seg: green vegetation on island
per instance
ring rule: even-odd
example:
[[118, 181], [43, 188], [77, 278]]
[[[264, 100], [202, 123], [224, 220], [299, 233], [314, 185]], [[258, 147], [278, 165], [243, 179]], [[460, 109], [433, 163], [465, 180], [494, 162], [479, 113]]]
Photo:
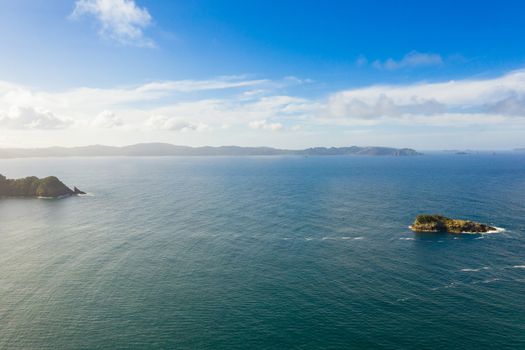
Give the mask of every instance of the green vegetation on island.
[[413, 223], [410, 227], [413, 231], [420, 232], [445, 232], [457, 234], [462, 233], [484, 233], [494, 231], [496, 231], [496, 228], [483, 224], [471, 221], [465, 220], [452, 219], [441, 215], [430, 215], [424, 214], [422, 215], [418, 215]]
[[40, 179], [34, 176], [18, 179], [8, 179], [4, 176], [0, 174], [0, 197], [45, 197], [56, 198], [78, 194], [86, 194], [75, 187], [72, 190], [59, 180], [57, 177], [51, 176]]

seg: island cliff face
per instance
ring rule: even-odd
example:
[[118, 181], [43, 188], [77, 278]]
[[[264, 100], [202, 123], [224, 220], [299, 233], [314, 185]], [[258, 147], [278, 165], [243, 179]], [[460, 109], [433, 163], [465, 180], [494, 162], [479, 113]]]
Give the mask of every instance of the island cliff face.
[[410, 227], [413, 231], [420, 232], [445, 232], [457, 234], [462, 233], [484, 233], [492, 231], [496, 231], [496, 228], [483, 224], [471, 221], [453, 219], [440, 215], [418, 215], [413, 223]]
[[8, 179], [4, 176], [0, 174], [0, 197], [48, 197], [55, 198], [78, 194], [86, 194], [75, 187], [75, 190], [72, 190], [63, 183], [56, 177], [52, 176], [40, 179], [33, 176], [20, 179]]

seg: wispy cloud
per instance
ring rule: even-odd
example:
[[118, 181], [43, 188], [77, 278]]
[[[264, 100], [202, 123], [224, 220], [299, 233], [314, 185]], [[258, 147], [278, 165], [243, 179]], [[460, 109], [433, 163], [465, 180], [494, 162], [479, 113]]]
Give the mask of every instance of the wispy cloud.
[[154, 82], [142, 85], [136, 88], [136, 92], [161, 92], [165, 91], [188, 92], [211, 90], [230, 89], [234, 88], [249, 87], [270, 82], [266, 79], [256, 80], [247, 80], [236, 77], [221, 77], [221, 78], [210, 80], [184, 80], [174, 81]]
[[[371, 66], [377, 69], [391, 70], [395, 70], [405, 68], [425, 67], [432, 66], [439, 66], [444, 64], [444, 60], [441, 55], [434, 53], [421, 53], [416, 51], [412, 51], [407, 54], [399, 59], [389, 58], [383, 61], [381, 60], [375, 60], [371, 62]], [[369, 63], [368, 59], [364, 56], [359, 56], [355, 63], [360, 67], [368, 65]]]
[[85, 16], [91, 16], [99, 23], [100, 27], [99, 33], [102, 37], [113, 40], [124, 45], [130, 45], [142, 47], [154, 47], [155, 44], [153, 40], [145, 36], [144, 29], [152, 24], [152, 17], [146, 8], [142, 8], [137, 5], [134, 0], [77, 0], [73, 11], [69, 17], [76, 19]]

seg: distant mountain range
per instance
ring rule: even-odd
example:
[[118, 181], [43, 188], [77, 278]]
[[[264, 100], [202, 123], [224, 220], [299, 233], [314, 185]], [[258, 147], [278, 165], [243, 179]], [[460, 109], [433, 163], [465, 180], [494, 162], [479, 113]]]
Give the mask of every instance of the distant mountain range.
[[514, 151], [519, 152], [525, 152], [525, 148], [516, 148], [518, 149], [514, 149]]
[[359, 147], [355, 146], [347, 147], [318, 147], [301, 150], [293, 150], [279, 149], [267, 147], [248, 147], [232, 146], [210, 147], [211, 146], [197, 147], [180, 146], [164, 143], [143, 143], [120, 147], [95, 145], [80, 147], [56, 147], [25, 149], [23, 148], [10, 148], [0, 149], [0, 158], [54, 157], [93, 157], [116, 156], [258, 156], [281, 155], [318, 156], [343, 155], [391, 156], [410, 156], [421, 155], [417, 151], [407, 148], [400, 149], [385, 147]]

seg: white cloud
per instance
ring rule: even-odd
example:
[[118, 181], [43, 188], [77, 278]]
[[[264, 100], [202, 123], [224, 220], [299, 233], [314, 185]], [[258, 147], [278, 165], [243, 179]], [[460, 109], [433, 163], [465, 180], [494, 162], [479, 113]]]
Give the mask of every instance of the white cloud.
[[451, 115], [473, 116], [472, 120], [481, 121], [491, 115], [496, 115], [506, 117], [524, 116], [525, 86], [525, 70], [518, 70], [500, 77], [490, 79], [450, 81], [441, 83], [421, 83], [405, 85], [383, 85], [347, 90], [332, 94], [327, 100], [326, 107], [322, 111], [325, 117], [355, 119], [373, 119], [388, 118], [392, 119], [410, 116], [423, 116], [446, 119]]
[[[84, 87], [55, 92], [34, 89], [16, 84], [0, 81], [0, 110], [8, 108], [12, 105], [20, 105], [39, 106], [55, 111], [60, 111], [67, 115], [91, 118], [102, 110], [120, 111], [128, 106], [143, 103], [153, 104], [153, 108], [158, 108], [162, 106], [177, 106], [188, 98], [179, 95], [190, 93], [198, 93], [202, 91], [214, 90], [223, 94], [231, 90], [236, 93], [240, 90], [249, 89], [255, 86], [262, 86], [272, 83], [267, 80], [248, 80], [237, 77], [222, 77], [208, 80], [182, 80], [176, 81], [154, 82], [136, 86], [105, 88], [90, 88]], [[170, 97], [170, 103], [156, 101]], [[199, 101], [207, 101], [193, 97]], [[186, 103], [195, 103], [191, 101]]]
[[[372, 64], [373, 68], [392, 70], [410, 67], [435, 66], [443, 65], [444, 62], [442, 58], [439, 54], [431, 53], [421, 53], [416, 51], [412, 51], [404, 56], [402, 59], [398, 60], [392, 59], [394, 58], [389, 58], [385, 61], [375, 60]], [[358, 60], [358, 65], [364, 65], [367, 63], [366, 58], [360, 57]]]
[[[489, 126], [493, 127], [498, 125], [502, 125], [506, 122], [509, 122], [508, 118], [504, 116], [486, 113], [444, 113], [442, 114], [429, 116], [415, 115], [407, 115], [402, 117], [397, 120], [399, 124], [410, 126], [419, 125], [437, 126], [449, 128], [461, 128], [474, 126], [478, 125]], [[515, 124], [520, 124], [519, 122]]]
[[250, 128], [263, 130], [274, 131], [282, 130], [284, 126], [280, 123], [269, 123], [265, 120], [257, 120], [249, 123]]
[[92, 125], [97, 128], [113, 128], [118, 127], [123, 125], [123, 122], [121, 118], [116, 115], [116, 113], [106, 110], [97, 115], [95, 119], [93, 120]]
[[235, 95], [230, 97], [209, 99], [200, 99], [192, 101], [187, 101], [169, 104], [158, 107], [150, 111], [152, 115], [158, 115], [175, 117], [184, 120], [193, 120], [203, 122], [211, 126], [215, 129], [219, 129], [224, 125], [228, 125], [232, 126], [239, 125], [248, 124], [253, 121], [279, 119], [279, 121], [286, 119], [293, 119], [293, 120], [313, 117], [313, 112], [318, 108], [316, 104], [305, 99], [288, 96], [266, 96], [248, 100], [239, 99]]
[[[283, 79], [275, 81], [242, 77], [222, 77], [204, 80], [185, 80], [147, 83], [142, 85], [107, 88], [77, 88], [60, 91], [40, 90], [7, 82], [0, 82], [0, 132], [10, 139], [43, 140], [47, 137], [43, 129], [68, 129], [62, 133], [64, 138], [71, 137], [71, 143], [100, 143], [104, 134], [108, 143], [123, 143], [157, 140], [170, 141], [174, 134], [167, 131], [177, 132], [177, 140], [205, 143], [241, 143], [247, 139], [263, 143], [266, 138], [286, 140], [295, 130], [302, 129], [301, 135], [329, 135], [366, 126], [368, 130], [380, 130], [381, 126], [402, 133], [412, 127], [431, 125], [444, 129], [471, 130], [487, 127], [499, 130], [511, 130], [515, 133], [525, 128], [525, 70], [519, 70], [494, 78], [457, 80], [435, 83], [423, 82], [399, 85], [377, 85], [332, 92], [325, 96], [302, 97], [282, 94], [289, 89], [282, 87]], [[243, 133], [248, 127], [255, 130], [282, 131], [278, 133]], [[47, 143], [54, 143], [56, 139], [49, 135]], [[199, 131], [210, 131], [200, 135]], [[296, 133], [292, 138], [299, 139]], [[34, 129], [21, 131], [15, 129]]]
[[71, 121], [56, 117], [51, 111], [41, 108], [37, 108], [26, 106], [21, 106], [13, 105], [7, 113], [0, 113], [0, 126], [5, 128], [14, 129], [61, 129], [67, 127], [71, 124]]
[[205, 123], [201, 122], [192, 123], [175, 117], [168, 117], [161, 115], [150, 116], [146, 121], [145, 124], [147, 128], [152, 130], [171, 131], [178, 131], [182, 132], [195, 131], [200, 132], [210, 130], [210, 126]]
[[433, 99], [420, 99], [416, 97], [408, 103], [398, 104], [391, 98], [384, 94], [380, 94], [374, 98], [367, 99], [368, 101], [357, 98], [344, 93], [341, 93], [331, 96], [328, 102], [328, 110], [330, 115], [338, 117], [373, 119], [383, 117], [398, 117], [407, 114], [432, 115], [442, 113], [447, 109], [444, 105]]
[[144, 47], [155, 47], [154, 41], [144, 35], [144, 29], [152, 24], [152, 18], [146, 8], [141, 8], [132, 0], [77, 0], [73, 11], [71, 15], [72, 18], [78, 18], [85, 15], [94, 17], [100, 23], [100, 29], [99, 33], [102, 37], [111, 39], [125, 45], [132, 45]]
[[487, 111], [490, 112], [499, 114], [504, 115], [508, 115], [520, 117], [525, 117], [525, 96], [511, 96], [502, 100], [487, 106]]
[[[107, 88], [78, 88], [61, 91], [38, 90], [16, 84], [0, 81], [0, 111], [8, 109], [13, 105], [39, 106], [43, 109], [51, 110], [58, 115], [67, 115], [74, 123], [68, 124], [71, 128], [87, 134], [88, 130], [99, 132], [103, 129], [120, 134], [140, 133], [171, 130], [184, 132], [209, 130], [234, 132], [236, 126], [243, 126], [255, 120], [274, 120], [276, 124], [287, 118], [296, 123], [313, 116], [314, 111], [319, 108], [318, 103], [308, 99], [278, 94], [279, 89], [273, 81], [263, 80], [247, 80], [242, 77], [221, 77], [208, 80], [187, 80], [149, 83], [138, 86]], [[256, 94], [245, 99], [239, 98], [240, 92], [252, 90], [255, 86], [266, 90], [264, 95]], [[205, 98], [201, 95], [208, 90], [214, 90], [214, 98]], [[7, 125], [7, 120], [3, 120], [3, 125]], [[268, 128], [279, 128], [275, 125]]]

